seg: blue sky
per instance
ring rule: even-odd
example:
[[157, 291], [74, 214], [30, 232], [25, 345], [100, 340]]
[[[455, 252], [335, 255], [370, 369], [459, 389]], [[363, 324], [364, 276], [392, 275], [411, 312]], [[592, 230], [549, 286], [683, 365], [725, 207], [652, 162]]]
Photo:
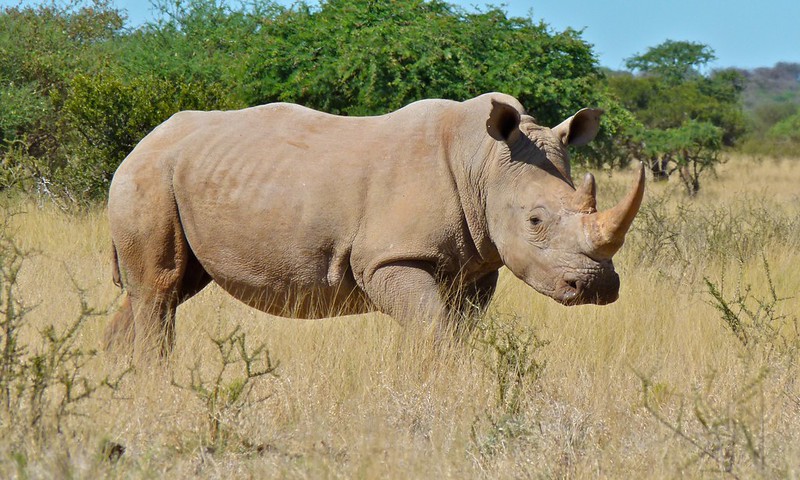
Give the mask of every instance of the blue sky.
[[[780, 61], [800, 63], [800, 0], [546, 0], [511, 0], [499, 1], [449, 0], [468, 9], [474, 9], [473, 5], [504, 4], [509, 13], [516, 16], [531, 16], [536, 20], [542, 19], [557, 31], [570, 27], [583, 31], [583, 38], [593, 45], [601, 65], [615, 69], [624, 69], [624, 59], [669, 39], [700, 42], [712, 46], [718, 59], [709, 66], [714, 68], [731, 67], [753, 68], [773, 65]], [[149, 0], [114, 0], [114, 4], [128, 11], [130, 23], [139, 24], [153, 17]], [[20, 0], [0, 0], [2, 6], [16, 5]], [[279, 0], [284, 5], [292, 4], [291, 0]]]

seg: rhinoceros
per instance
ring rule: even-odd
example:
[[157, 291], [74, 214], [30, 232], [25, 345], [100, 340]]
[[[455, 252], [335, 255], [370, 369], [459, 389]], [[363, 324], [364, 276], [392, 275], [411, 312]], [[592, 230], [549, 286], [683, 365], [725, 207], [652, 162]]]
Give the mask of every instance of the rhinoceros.
[[422, 100], [383, 116], [344, 118], [292, 104], [276, 103], [233, 111], [188, 111], [177, 113], [146, 136], [120, 165], [111, 182], [108, 205], [114, 259], [113, 282], [127, 290], [122, 307], [106, 329], [107, 347], [129, 343], [142, 355], [168, 354], [173, 345], [176, 307], [214, 281], [234, 297], [251, 306], [274, 315], [297, 318], [317, 318], [380, 311], [403, 323], [416, 318], [442, 325], [471, 308], [484, 308], [492, 297], [502, 265], [539, 292], [567, 305], [613, 303], [618, 297], [619, 279], [612, 262], [639, 208], [644, 190], [644, 167], [626, 196], [612, 209], [597, 212], [594, 176], [586, 174], [577, 189], [571, 177], [567, 146], [588, 144], [598, 132], [602, 110], [584, 108], [551, 129], [537, 124], [514, 96], [491, 92], [466, 101]]

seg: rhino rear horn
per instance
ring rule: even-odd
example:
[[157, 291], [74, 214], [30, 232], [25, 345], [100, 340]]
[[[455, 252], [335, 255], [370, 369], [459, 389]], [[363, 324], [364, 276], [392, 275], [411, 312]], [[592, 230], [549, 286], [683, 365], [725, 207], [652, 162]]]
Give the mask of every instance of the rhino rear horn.
[[583, 218], [584, 226], [593, 256], [598, 258], [609, 259], [620, 249], [624, 242], [625, 236], [639, 210], [644, 193], [645, 177], [644, 165], [641, 163], [637, 177], [627, 195], [617, 205], [610, 209], [588, 215]]
[[570, 205], [571, 210], [578, 212], [590, 214], [596, 212], [596, 186], [594, 176], [590, 173], [586, 173], [583, 182], [575, 192]]

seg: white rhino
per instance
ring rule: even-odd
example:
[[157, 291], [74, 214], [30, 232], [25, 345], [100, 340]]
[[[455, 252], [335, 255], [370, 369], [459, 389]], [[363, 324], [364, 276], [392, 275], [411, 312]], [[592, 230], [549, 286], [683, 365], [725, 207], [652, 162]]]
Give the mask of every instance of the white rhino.
[[315, 318], [380, 311], [402, 322], [414, 318], [443, 323], [472, 305], [485, 306], [490, 300], [503, 264], [536, 290], [564, 304], [609, 303], [618, 298], [619, 280], [611, 262], [638, 210], [644, 191], [644, 168], [627, 196], [615, 208], [597, 213], [594, 177], [588, 173], [576, 191], [571, 177], [566, 146], [586, 144], [596, 136], [602, 111], [585, 108], [552, 129], [537, 125], [514, 97], [492, 92], [466, 101], [423, 100], [384, 116], [358, 118], [334, 116], [292, 104], [276, 103], [236, 111], [178, 112], [143, 139], [117, 169], [110, 186], [108, 209], [114, 252], [114, 281], [128, 291], [122, 306], [105, 333], [108, 346], [132, 342], [138, 355], [150, 355], [156, 346], [165, 355], [173, 345], [176, 307], [214, 281], [236, 298], [260, 310], [286, 317]]

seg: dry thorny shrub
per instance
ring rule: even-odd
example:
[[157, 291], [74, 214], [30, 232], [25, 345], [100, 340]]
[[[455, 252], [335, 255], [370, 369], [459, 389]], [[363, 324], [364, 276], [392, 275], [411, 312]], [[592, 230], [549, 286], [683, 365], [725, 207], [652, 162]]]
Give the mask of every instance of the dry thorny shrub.
[[[788, 299], [780, 296], [776, 290], [767, 260], [762, 253], [763, 276], [768, 291], [762, 295], [755, 293], [753, 286], [740, 280], [730, 294], [723, 278], [718, 282], [704, 277], [710, 304], [719, 312], [720, 327], [725, 329], [739, 346], [738, 363], [728, 367], [738, 371], [736, 384], [727, 384], [716, 371], [712, 370], [688, 392], [680, 392], [648, 375], [637, 372], [641, 382], [643, 407], [652, 418], [688, 446], [694, 454], [684, 462], [684, 467], [698, 462], [715, 471], [737, 478], [754, 474], [770, 477], [787, 475], [789, 467], [780, 453], [785, 432], [780, 431], [782, 424], [771, 421], [775, 411], [792, 411], [800, 407], [800, 398], [792, 390], [800, 371], [796, 356], [800, 348], [800, 334], [797, 317], [782, 312], [779, 304]], [[766, 398], [779, 398], [783, 405], [766, 405]]]
[[795, 249], [800, 247], [800, 211], [787, 207], [767, 198], [746, 196], [733, 202], [720, 205], [702, 205], [683, 199], [676, 201], [669, 192], [661, 195], [652, 195], [642, 206], [626, 243], [626, 254], [635, 259], [637, 264], [654, 267], [670, 281], [692, 285], [706, 268], [716, 262], [732, 260], [744, 263], [752, 259], [770, 245], [779, 245]]
[[97, 378], [92, 373], [90, 365], [99, 352], [80, 346], [79, 332], [89, 318], [106, 313], [89, 306], [86, 291], [75, 285], [80, 304], [80, 313], [61, 330], [51, 323], [38, 330], [38, 346], [25, 339], [24, 330], [32, 327], [27, 323], [27, 316], [35, 307], [25, 305], [20, 299], [18, 289], [19, 277], [27, 259], [33, 253], [22, 250], [9, 232], [9, 227], [6, 222], [0, 228], [0, 430], [6, 442], [20, 459], [36, 452], [28, 447], [34, 445], [44, 446], [57, 442], [67, 434], [66, 421], [70, 418], [82, 415], [81, 406], [89, 399], [99, 394], [101, 390], [116, 391], [122, 379], [131, 369], [125, 369]]

